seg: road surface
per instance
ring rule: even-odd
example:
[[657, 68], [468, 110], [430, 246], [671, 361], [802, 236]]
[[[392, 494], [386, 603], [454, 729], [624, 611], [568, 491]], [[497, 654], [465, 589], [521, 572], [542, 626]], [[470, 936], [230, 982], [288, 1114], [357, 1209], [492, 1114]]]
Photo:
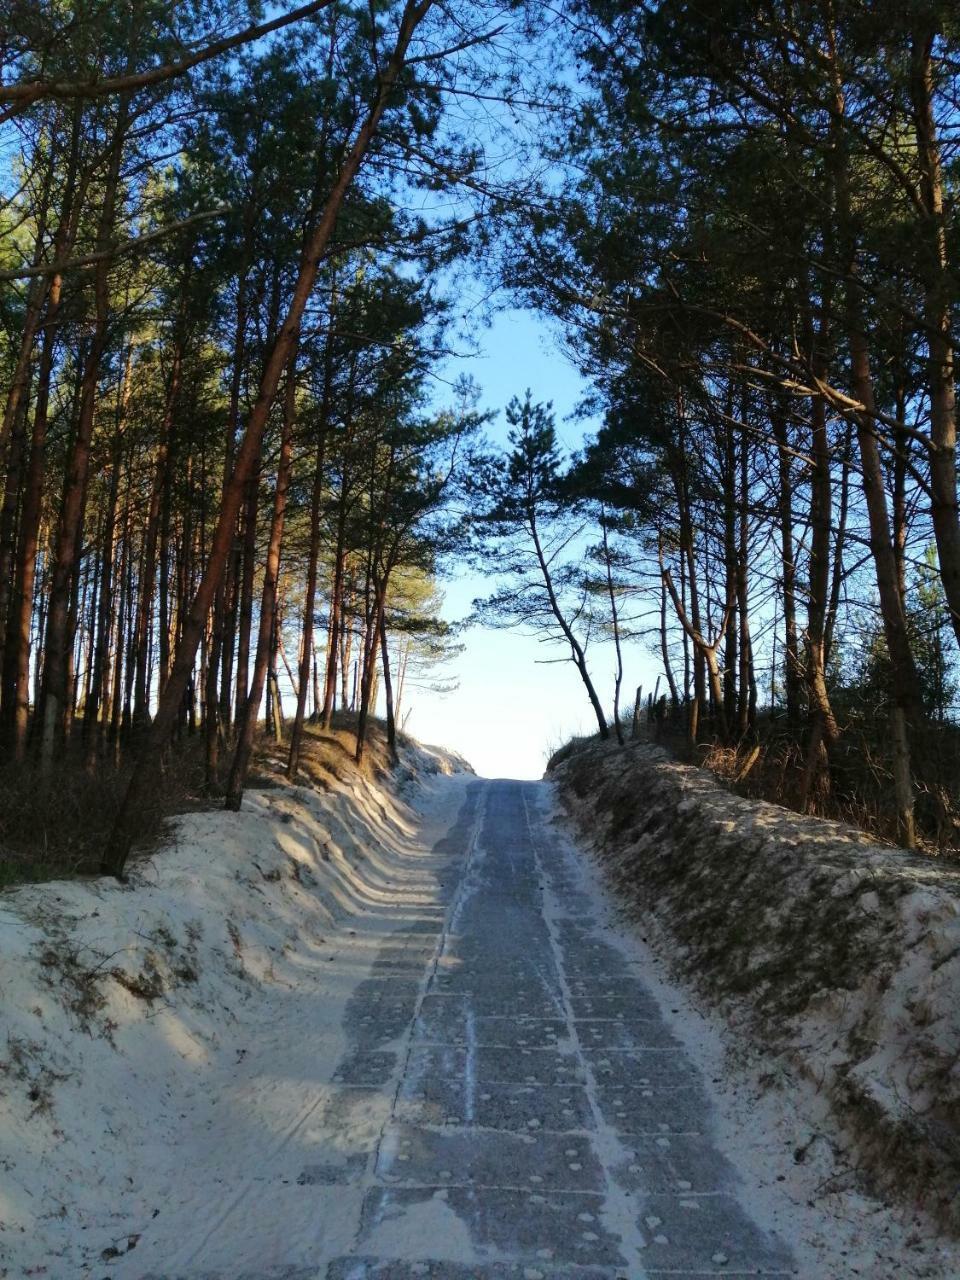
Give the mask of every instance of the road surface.
[[787, 1248], [753, 1222], [748, 1207], [737, 1199], [737, 1175], [711, 1142], [709, 1097], [693, 1063], [674, 1039], [638, 967], [597, 922], [578, 860], [545, 820], [546, 785], [479, 780], [470, 787], [457, 823], [436, 847], [439, 907], [386, 939], [369, 979], [357, 990], [346, 1012], [351, 1048], [337, 1070], [343, 1149], [350, 1150], [351, 1115], [368, 1115], [384, 1091], [392, 1098], [386, 1120], [364, 1152], [303, 1169], [300, 1183], [342, 1187], [344, 1211], [355, 1216], [350, 1249], [316, 1270], [277, 1273], [312, 1280], [588, 1280], [796, 1274]]

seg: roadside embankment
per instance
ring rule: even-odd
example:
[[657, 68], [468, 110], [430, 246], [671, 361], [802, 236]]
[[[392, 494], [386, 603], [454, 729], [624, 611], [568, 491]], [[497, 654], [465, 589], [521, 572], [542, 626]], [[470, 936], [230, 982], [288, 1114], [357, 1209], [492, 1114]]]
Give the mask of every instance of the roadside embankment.
[[27, 1275], [94, 1277], [136, 1248], [142, 1228], [159, 1215], [190, 1214], [191, 1174], [176, 1151], [188, 1127], [204, 1133], [223, 1112], [223, 1161], [252, 1169], [265, 1159], [264, 1132], [279, 1144], [323, 1091], [307, 1082], [328, 1079], [343, 1047], [342, 1016], [345, 1002], [370, 969], [383, 927], [400, 927], [417, 906], [423, 856], [419, 807], [438, 775], [470, 768], [457, 758], [406, 741], [398, 766], [389, 771], [383, 742], [371, 744], [372, 767], [356, 769], [348, 735], [312, 735], [305, 752], [305, 785], [289, 785], [268, 752], [238, 814], [211, 809], [174, 818], [168, 841], [131, 862], [128, 884], [97, 877], [23, 885], [0, 892], [0, 1278]]
[[874, 1184], [920, 1204], [955, 1231], [960, 1224], [960, 866], [878, 845], [851, 828], [734, 795], [703, 770], [675, 763], [661, 750], [648, 744], [611, 745], [588, 742], [558, 754], [548, 771], [580, 835], [591, 841], [616, 890], [649, 928], [650, 938], [674, 970], [719, 1006], [738, 1038], [769, 1058], [771, 1076], [802, 1076], [827, 1102], [836, 1121], [835, 1138]]

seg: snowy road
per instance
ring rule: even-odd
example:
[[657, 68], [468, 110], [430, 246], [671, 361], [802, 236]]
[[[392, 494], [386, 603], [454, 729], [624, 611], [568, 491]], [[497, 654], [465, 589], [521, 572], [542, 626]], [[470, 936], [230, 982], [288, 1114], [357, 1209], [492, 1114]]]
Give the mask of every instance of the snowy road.
[[[26, 887], [5, 899], [6, 1064], [0, 1061], [0, 1280], [642, 1280], [643, 1277], [792, 1275], [802, 1280], [956, 1280], [956, 1248], [916, 1208], [869, 1197], [816, 1087], [738, 1032], [735, 1012], [701, 1006], [670, 978], [664, 958], [672, 944], [653, 918], [640, 927], [621, 920], [591, 858], [573, 846], [549, 784], [478, 780], [435, 772], [437, 756], [416, 755], [406, 800], [367, 777], [328, 793], [280, 786], [253, 795], [241, 815], [187, 814], [157, 864], [145, 863], [134, 886], [78, 881]], [[145, 999], [128, 986], [140, 972], [166, 975], [163, 999]], [[89, 999], [91, 972], [104, 975], [78, 1035], [76, 989]], [[85, 986], [71, 986], [69, 957], [82, 955]], [[123, 956], [127, 985], [107, 966]]]
[[390, 1109], [379, 1132], [369, 1129], [369, 1150], [303, 1169], [299, 1183], [340, 1190], [353, 1241], [349, 1251], [318, 1266], [270, 1273], [306, 1280], [406, 1280], [421, 1276], [455, 1280], [612, 1280], [616, 1277], [795, 1275], [788, 1249], [757, 1226], [737, 1197], [737, 1174], [711, 1142], [709, 1097], [693, 1063], [674, 1038], [637, 964], [593, 915], [594, 898], [583, 890], [583, 866], [545, 820], [545, 783], [484, 782], [472, 784], [457, 823], [436, 850], [451, 857], [437, 883], [446, 908], [442, 921], [429, 915], [386, 940], [369, 979], [353, 994], [346, 1020], [353, 1047], [338, 1068], [343, 1147], [350, 1149], [350, 1117], [373, 1114], [386, 1093]]

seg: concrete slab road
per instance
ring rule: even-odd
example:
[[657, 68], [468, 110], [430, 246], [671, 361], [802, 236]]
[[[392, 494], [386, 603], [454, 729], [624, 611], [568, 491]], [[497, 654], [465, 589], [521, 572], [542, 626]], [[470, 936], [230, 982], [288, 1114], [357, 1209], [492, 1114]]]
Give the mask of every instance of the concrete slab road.
[[695, 1067], [673, 1036], [637, 964], [600, 926], [576, 856], [545, 821], [546, 787], [540, 783], [478, 781], [471, 786], [458, 822], [438, 847], [438, 891], [447, 906], [442, 920], [387, 939], [373, 974], [356, 995], [347, 1016], [354, 1047], [338, 1071], [345, 1120], [368, 1092], [390, 1093], [389, 1115], [368, 1152], [304, 1173], [303, 1178], [343, 1187], [345, 1211], [358, 1214], [351, 1250], [309, 1273], [309, 1280], [617, 1280], [795, 1275], [787, 1247], [754, 1222], [737, 1193], [737, 1174], [711, 1142], [711, 1103]]

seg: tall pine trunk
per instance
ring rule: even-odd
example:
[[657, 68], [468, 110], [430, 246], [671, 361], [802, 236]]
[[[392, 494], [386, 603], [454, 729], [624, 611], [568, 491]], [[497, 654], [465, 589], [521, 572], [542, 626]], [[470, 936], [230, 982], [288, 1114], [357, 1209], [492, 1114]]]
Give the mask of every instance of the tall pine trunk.
[[[913, 656], [902, 598], [898, 589], [896, 557], [891, 536], [883, 470], [876, 432], [876, 409], [868, 343], [862, 312], [865, 300], [858, 279], [858, 251], [851, 206], [846, 138], [841, 135], [834, 150], [834, 178], [839, 234], [847, 267], [843, 309], [853, 394], [862, 407], [854, 414], [873, 560], [885, 636], [891, 667], [893, 772], [901, 839], [907, 848], [916, 844], [910, 738], [919, 728], [923, 717], [919, 679]], [[835, 96], [834, 113], [838, 132], [843, 126], [845, 106], [835, 50], [831, 49]]]
[[94, 274], [94, 329], [84, 366], [78, 419], [69, 461], [60, 514], [49, 599], [45, 639], [43, 693], [43, 723], [41, 727], [40, 758], [44, 769], [50, 769], [72, 707], [69, 670], [71, 653], [70, 612], [81, 548], [81, 532], [102, 359], [108, 345], [110, 246], [113, 238], [122, 159], [131, 118], [128, 99], [121, 99], [114, 128], [97, 230], [98, 259]]
[[935, 31], [922, 26], [913, 35], [910, 86], [913, 108], [923, 214], [921, 267], [924, 280], [923, 314], [928, 352], [927, 366], [930, 400], [930, 435], [932, 448], [928, 453], [932, 519], [942, 581], [954, 632], [960, 644], [960, 516], [958, 512], [955, 361], [951, 338], [955, 284], [951, 271], [948, 250], [948, 224], [944, 198], [942, 161], [934, 109], [935, 88], [933, 62]]
[[250, 688], [239, 728], [235, 752], [227, 784], [225, 804], [228, 809], [239, 811], [256, 733], [258, 710], [261, 704], [275, 640], [279, 570], [292, 457], [292, 446], [296, 392], [295, 373], [296, 351], [294, 347], [288, 366], [280, 454], [261, 600], [257, 646]]
[[784, 690], [788, 724], [795, 729], [800, 724], [802, 675], [799, 650], [799, 636], [797, 622], [796, 584], [797, 574], [794, 527], [793, 482], [793, 461], [789, 446], [786, 404], [774, 396], [770, 417], [773, 434], [777, 443], [778, 467], [777, 506], [779, 528], [784, 630]]
[[326, 422], [322, 415], [320, 440], [318, 444], [311, 500], [310, 523], [310, 536], [298, 674], [296, 707], [291, 732], [286, 776], [293, 781], [297, 777], [310, 678], [311, 661], [314, 652], [313, 639], [316, 603], [325, 456]]

